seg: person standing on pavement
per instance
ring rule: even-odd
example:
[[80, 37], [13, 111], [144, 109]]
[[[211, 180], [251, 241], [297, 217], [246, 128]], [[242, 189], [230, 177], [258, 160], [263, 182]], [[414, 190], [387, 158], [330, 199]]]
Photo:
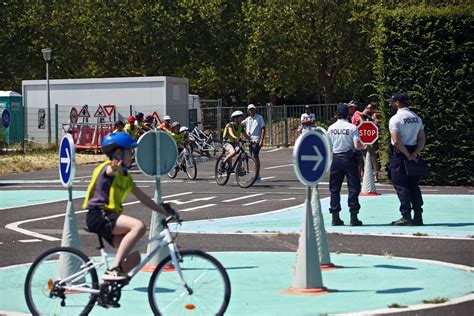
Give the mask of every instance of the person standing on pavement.
[[246, 133], [250, 136], [252, 142], [251, 142], [249, 147], [251, 155], [255, 158], [257, 166], [257, 171], [256, 182], [261, 181], [260, 172], [260, 166], [259, 153], [261, 148], [262, 148], [265, 135], [265, 124], [264, 120], [262, 116], [256, 113], [256, 108], [254, 104], [250, 104], [247, 108], [247, 112], [249, 116], [245, 119], [241, 123], [245, 128]]
[[348, 119], [350, 123], [351, 122], [353, 121], [353, 118], [356, 114], [357, 110], [357, 105], [354, 100], [353, 100], [346, 104], [348, 107], [349, 111], [349, 115]]
[[301, 123], [301, 129], [302, 133], [306, 131], [310, 130], [314, 127], [315, 127], [316, 118], [314, 113], [311, 112], [311, 107], [308, 105], [306, 105], [305, 108], [305, 113], [302, 114], [300, 119]]
[[[423, 200], [419, 186], [420, 176], [407, 176], [404, 163], [405, 160], [416, 160], [424, 146], [426, 141], [423, 123], [420, 117], [419, 117], [407, 107], [409, 99], [404, 93], [394, 93], [391, 98], [387, 100], [397, 112], [389, 121], [389, 129], [391, 137], [391, 153], [389, 169], [389, 175], [396, 191], [400, 202], [400, 211], [402, 216], [399, 220], [392, 222], [392, 225], [401, 226], [408, 226], [412, 225], [419, 226], [423, 226], [422, 211]], [[412, 208], [414, 212], [413, 220], [411, 213]]]
[[332, 226], [341, 226], [345, 223], [340, 219], [339, 212], [341, 211], [340, 194], [342, 184], [345, 176], [347, 178], [348, 194], [348, 204], [351, 216], [350, 226], [361, 226], [364, 224], [358, 218], [360, 207], [358, 196], [361, 190], [357, 150], [361, 150], [365, 147], [361, 142], [357, 127], [348, 121], [349, 115], [349, 109], [348, 105], [343, 103], [337, 105], [336, 113], [337, 121], [328, 128], [327, 134], [331, 144], [333, 153], [333, 158], [330, 173], [329, 183], [330, 197], [330, 208], [329, 210], [332, 215]]

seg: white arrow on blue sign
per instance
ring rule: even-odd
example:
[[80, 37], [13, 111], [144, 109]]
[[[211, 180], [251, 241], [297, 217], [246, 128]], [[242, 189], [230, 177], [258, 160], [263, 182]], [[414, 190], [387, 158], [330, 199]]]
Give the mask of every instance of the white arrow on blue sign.
[[4, 109], [2, 113], [2, 126], [3, 124], [4, 128], [8, 128], [10, 126], [11, 120], [11, 115], [9, 110], [8, 109]]
[[70, 134], [67, 134], [62, 137], [60, 144], [59, 153], [59, 168], [60, 180], [64, 187], [69, 188], [71, 187], [74, 179], [75, 171], [75, 150], [73, 138]]
[[293, 152], [293, 159], [294, 169], [297, 177], [301, 183], [307, 186], [311, 186], [317, 184], [322, 178], [328, 166], [331, 162], [331, 156], [329, 152], [330, 148], [328, 139], [324, 132], [317, 130], [304, 132], [297, 140]]

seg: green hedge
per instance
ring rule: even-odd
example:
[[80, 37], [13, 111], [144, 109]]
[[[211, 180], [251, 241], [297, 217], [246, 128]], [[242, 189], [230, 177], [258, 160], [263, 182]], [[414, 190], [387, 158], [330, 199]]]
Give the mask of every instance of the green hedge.
[[[473, 111], [474, 92], [473, 79], [474, 33], [474, 11], [472, 7], [440, 8], [419, 6], [406, 9], [400, 9], [383, 12], [378, 22], [375, 43], [377, 58], [374, 68], [377, 78], [377, 89], [380, 97], [386, 99], [393, 92], [404, 91], [412, 100], [412, 107], [424, 121], [427, 138], [427, 144], [421, 155], [428, 161], [432, 172], [431, 176], [425, 179], [425, 183], [440, 185], [467, 185], [473, 182]], [[385, 144], [389, 144], [388, 120], [394, 113], [387, 102], [382, 104], [384, 134], [382, 139]], [[386, 150], [383, 160], [387, 160]]]

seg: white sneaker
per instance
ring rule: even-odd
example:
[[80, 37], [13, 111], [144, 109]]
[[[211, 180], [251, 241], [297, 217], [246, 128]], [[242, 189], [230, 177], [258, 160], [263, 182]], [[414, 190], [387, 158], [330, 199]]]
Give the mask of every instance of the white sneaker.
[[129, 276], [119, 268], [112, 268], [114, 269], [106, 270], [102, 278], [105, 281], [123, 281], [129, 279]]

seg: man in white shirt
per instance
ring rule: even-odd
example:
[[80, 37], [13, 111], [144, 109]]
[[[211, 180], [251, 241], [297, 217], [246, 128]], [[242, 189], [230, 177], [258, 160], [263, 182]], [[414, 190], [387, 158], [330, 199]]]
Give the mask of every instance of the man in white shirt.
[[261, 181], [260, 172], [260, 165], [259, 154], [260, 150], [263, 145], [265, 134], [265, 124], [264, 120], [262, 116], [256, 113], [256, 108], [254, 104], [249, 104], [247, 110], [249, 116], [240, 123], [245, 127], [246, 132], [250, 137], [252, 141], [250, 145], [250, 151], [251, 155], [255, 158], [257, 166], [257, 174], [256, 181]]
[[357, 127], [348, 121], [349, 115], [349, 107], [345, 104], [337, 104], [336, 115], [338, 120], [328, 128], [327, 135], [332, 146], [333, 158], [330, 171], [329, 183], [330, 197], [330, 212], [332, 215], [332, 226], [341, 226], [345, 223], [340, 219], [339, 212], [341, 211], [340, 194], [342, 184], [345, 176], [347, 178], [348, 194], [348, 204], [351, 217], [350, 226], [362, 226], [363, 224], [358, 218], [360, 207], [358, 197], [361, 190], [360, 177], [358, 166], [358, 159], [357, 150], [361, 150], [365, 147], [361, 142]]
[[302, 132], [304, 132], [310, 130], [311, 130], [311, 128], [315, 127], [316, 118], [314, 113], [311, 113], [311, 107], [308, 105], [306, 105], [305, 108], [305, 114], [304, 112], [301, 116], [300, 122], [301, 121]]
[[[409, 99], [404, 93], [395, 93], [391, 98], [387, 100], [397, 112], [389, 121], [389, 129], [391, 137], [391, 153], [389, 170], [389, 174], [398, 196], [400, 203], [400, 211], [403, 217], [398, 220], [391, 223], [392, 225], [403, 226], [423, 226], [422, 211], [423, 200], [419, 186], [420, 176], [408, 176], [405, 169], [405, 160], [416, 160], [424, 146], [426, 141], [423, 123], [420, 117], [419, 117], [407, 107]], [[413, 220], [410, 212], [413, 208], [414, 214]]]

